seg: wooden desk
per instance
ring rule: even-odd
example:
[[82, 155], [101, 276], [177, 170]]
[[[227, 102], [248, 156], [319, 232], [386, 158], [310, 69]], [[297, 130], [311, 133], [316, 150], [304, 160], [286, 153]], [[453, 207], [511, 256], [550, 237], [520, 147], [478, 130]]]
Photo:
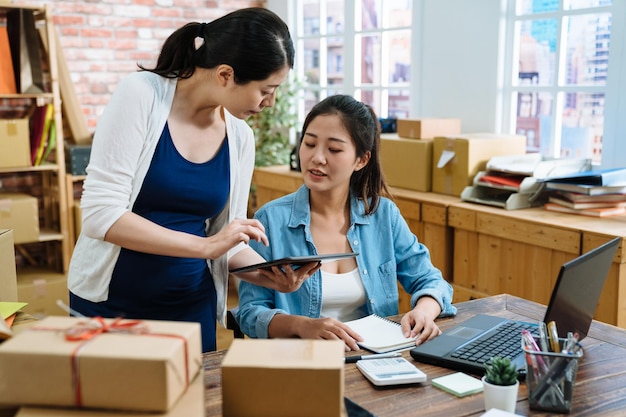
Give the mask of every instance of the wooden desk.
[[[588, 337], [583, 340], [584, 356], [579, 366], [570, 416], [595, 415], [623, 415], [626, 405], [626, 330], [594, 321]], [[345, 396], [380, 417], [395, 416], [479, 416], [485, 412], [482, 394], [459, 398], [431, 386], [430, 379], [452, 373], [452, 370], [415, 362], [417, 366], [428, 375], [428, 381], [424, 384], [377, 388], [362, 376], [354, 364], [347, 364], [345, 370]], [[456, 317], [437, 320], [443, 331], [459, 322], [479, 313], [484, 313], [519, 319], [541, 320], [544, 316], [545, 306], [510, 295], [498, 295], [457, 304], [458, 312]], [[206, 416], [221, 416], [222, 408], [221, 379], [220, 364], [226, 351], [221, 351], [204, 354], [204, 374], [206, 390]], [[521, 383], [515, 413], [528, 416], [553, 416], [557, 414], [528, 410], [526, 383]], [[403, 356], [410, 358], [409, 352], [405, 351]]]

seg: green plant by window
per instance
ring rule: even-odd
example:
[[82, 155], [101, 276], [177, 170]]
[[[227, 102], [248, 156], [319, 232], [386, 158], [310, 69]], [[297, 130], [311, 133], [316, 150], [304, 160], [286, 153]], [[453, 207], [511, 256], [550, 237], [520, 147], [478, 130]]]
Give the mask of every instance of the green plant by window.
[[290, 129], [295, 127], [297, 123], [297, 114], [295, 108], [295, 100], [297, 92], [296, 87], [296, 82], [292, 80], [288, 80], [276, 90], [275, 103], [273, 107], [269, 107], [247, 119], [248, 123], [254, 132], [256, 145], [256, 155], [255, 166], [261, 166], [282, 165], [289, 164], [292, 147], [289, 141], [289, 135]]

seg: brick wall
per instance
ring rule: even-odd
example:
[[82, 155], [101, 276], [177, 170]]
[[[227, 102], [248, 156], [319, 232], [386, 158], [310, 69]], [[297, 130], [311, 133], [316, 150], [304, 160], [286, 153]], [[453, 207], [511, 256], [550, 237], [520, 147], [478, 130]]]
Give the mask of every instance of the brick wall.
[[155, 62], [163, 42], [174, 30], [191, 21], [210, 21], [230, 11], [246, 7], [264, 5], [264, 0], [84, 0], [68, 0], [26, 1], [16, 0], [15, 4], [50, 4], [53, 19], [60, 36], [61, 45], [77, 95], [80, 106], [90, 131], [94, 131], [99, 116], [103, 111], [119, 80], [128, 74], [137, 70], [137, 62], [149, 66]]

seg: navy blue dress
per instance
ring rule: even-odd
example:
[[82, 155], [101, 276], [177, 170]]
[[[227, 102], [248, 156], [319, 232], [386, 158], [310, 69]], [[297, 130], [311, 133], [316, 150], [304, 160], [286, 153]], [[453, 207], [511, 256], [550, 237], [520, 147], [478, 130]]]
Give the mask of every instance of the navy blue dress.
[[[187, 321], [201, 323], [203, 352], [216, 350], [216, 292], [211, 274], [205, 259], [182, 258], [148, 254], [122, 248], [110, 282], [108, 300], [96, 304], [70, 293], [70, 304], [73, 309], [88, 316], [119, 317], [138, 319]], [[203, 163], [193, 163], [180, 156], [173, 143], [166, 123], [145, 179], [132, 211], [141, 216], [167, 228], [205, 237], [205, 220], [218, 214], [228, 201], [229, 187], [229, 152], [226, 138], [215, 156], [210, 161]]]

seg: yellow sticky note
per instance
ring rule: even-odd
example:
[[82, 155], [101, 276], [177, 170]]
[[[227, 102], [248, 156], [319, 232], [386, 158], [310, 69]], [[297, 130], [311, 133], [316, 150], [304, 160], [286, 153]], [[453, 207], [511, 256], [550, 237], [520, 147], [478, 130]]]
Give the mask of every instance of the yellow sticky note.
[[2, 315], [2, 319], [4, 320], [8, 318], [10, 316], [15, 313], [28, 304], [29, 303], [19, 302], [0, 302], [0, 314]]

